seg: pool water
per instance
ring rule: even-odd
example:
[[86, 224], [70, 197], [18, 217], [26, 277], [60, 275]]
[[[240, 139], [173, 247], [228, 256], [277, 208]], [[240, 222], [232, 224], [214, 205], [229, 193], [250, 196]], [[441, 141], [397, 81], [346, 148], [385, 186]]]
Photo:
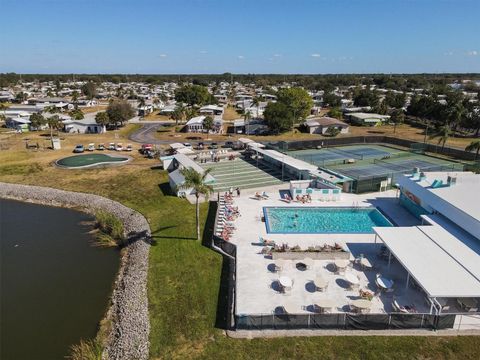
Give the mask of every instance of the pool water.
[[373, 233], [372, 227], [388, 227], [393, 226], [381, 212], [375, 208], [350, 208], [328, 207], [264, 207], [264, 211], [267, 233]]
[[57, 160], [56, 164], [62, 167], [70, 167], [74, 168], [79, 167], [86, 167], [100, 165], [104, 165], [109, 164], [126, 162], [130, 159], [128, 157], [118, 156], [114, 156], [106, 154], [85, 154], [83, 155], [76, 155], [67, 157]]

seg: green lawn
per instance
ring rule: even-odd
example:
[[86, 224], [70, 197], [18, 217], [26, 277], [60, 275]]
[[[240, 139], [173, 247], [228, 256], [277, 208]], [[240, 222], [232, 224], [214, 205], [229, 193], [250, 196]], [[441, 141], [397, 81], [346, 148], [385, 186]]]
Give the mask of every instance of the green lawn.
[[[168, 195], [168, 177], [164, 171], [151, 169], [145, 165], [128, 165], [106, 169], [64, 171], [44, 164], [35, 172], [29, 172], [28, 167], [13, 167], [19, 165], [13, 160], [8, 164], [13, 168], [0, 174], [0, 180], [14, 182], [56, 187], [78, 191], [93, 192], [121, 202], [141, 212], [150, 222], [155, 242], [151, 249], [148, 287], [151, 327], [151, 359], [182, 359], [186, 358], [209, 359], [340, 359], [478, 359], [480, 355], [480, 342], [478, 337], [324, 337], [239, 340], [226, 337], [220, 329], [215, 328], [217, 304], [222, 266], [222, 257], [195, 240], [195, 225], [194, 206], [181, 199]], [[202, 218], [206, 220], [208, 204], [202, 204]]]

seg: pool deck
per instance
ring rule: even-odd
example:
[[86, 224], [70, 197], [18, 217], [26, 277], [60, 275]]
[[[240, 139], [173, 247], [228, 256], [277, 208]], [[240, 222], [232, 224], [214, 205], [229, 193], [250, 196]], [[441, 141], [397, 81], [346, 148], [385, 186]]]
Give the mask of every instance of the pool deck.
[[[331, 261], [315, 260], [312, 268], [305, 271], [296, 270], [294, 260], [279, 273], [272, 271], [275, 261], [261, 254], [262, 247], [257, 244], [260, 236], [273, 240], [278, 244], [286, 243], [290, 246], [298, 245], [302, 248], [318, 245], [340, 243], [346, 245], [355, 257], [362, 254], [374, 264], [375, 270], [364, 271], [355, 265], [348, 270], [360, 277], [360, 288], [376, 291], [375, 274], [379, 272], [396, 282], [394, 293], [383, 294], [373, 299], [370, 313], [383, 313], [391, 311], [392, 296], [395, 296], [402, 305], [414, 305], [419, 312], [429, 312], [421, 293], [411, 288], [405, 289], [407, 272], [394, 260], [389, 268], [386, 260], [378, 257], [379, 244], [374, 244], [375, 234], [267, 234], [265, 224], [261, 220], [264, 206], [321, 207], [336, 206], [377, 206], [398, 225], [407, 226], [420, 224], [418, 220], [399, 205], [396, 190], [370, 194], [342, 194], [342, 200], [334, 202], [313, 202], [308, 204], [286, 203], [280, 200], [279, 190], [286, 190], [284, 185], [265, 189], [270, 196], [268, 200], [255, 200], [252, 191], [243, 191], [241, 197], [234, 197], [234, 206], [238, 206], [241, 215], [235, 222], [236, 229], [230, 241], [237, 246], [236, 314], [272, 314], [276, 307], [285, 306], [295, 313], [309, 313], [313, 311], [313, 306], [319, 299], [330, 298], [336, 305], [332, 312], [346, 312], [350, 301], [358, 298], [358, 290], [348, 290], [344, 275], [338, 275], [333, 272]], [[288, 295], [278, 292], [276, 286], [280, 275], [290, 277], [295, 283]], [[316, 292], [312, 282], [316, 275], [321, 275], [330, 283], [325, 292]]]

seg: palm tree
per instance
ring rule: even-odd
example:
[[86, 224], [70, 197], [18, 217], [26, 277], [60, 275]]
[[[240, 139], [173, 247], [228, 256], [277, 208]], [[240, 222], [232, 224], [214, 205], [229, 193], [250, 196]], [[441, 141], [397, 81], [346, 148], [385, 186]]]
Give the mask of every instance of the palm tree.
[[258, 107], [260, 103], [260, 99], [258, 97], [254, 97], [252, 101], [252, 106], [253, 104], [256, 108], [256, 117], [258, 120], [259, 114], [258, 110], [259, 111]]
[[465, 151], [469, 152], [474, 151], [476, 151], [475, 155], [475, 159], [473, 160], [477, 160], [478, 154], [479, 156], [480, 148], [480, 140], [473, 140], [465, 149]]
[[197, 240], [200, 240], [200, 229], [199, 198], [201, 194], [207, 198], [213, 191], [213, 186], [206, 184], [206, 179], [211, 170], [212, 169], [206, 169], [202, 174], [198, 172], [192, 168], [185, 168], [181, 170], [181, 173], [184, 177], [184, 183], [179, 187], [182, 189], [191, 189], [194, 191], [196, 199], [196, 220]]
[[251, 119], [252, 118], [251, 113], [249, 110], [247, 110], [244, 115], [245, 127], [245, 132], [247, 136], [248, 134], [248, 126], [249, 122]]
[[443, 151], [446, 142], [450, 136], [452, 132], [452, 131], [449, 125], [446, 124], [446, 125], [441, 126], [434, 134], [429, 137], [432, 138], [438, 138], [438, 144], [442, 143], [442, 148], [441, 148]]
[[62, 123], [61, 124], [60, 118], [58, 115], [54, 115], [46, 119], [46, 121], [50, 129], [51, 140], [53, 140], [53, 129], [58, 129]]

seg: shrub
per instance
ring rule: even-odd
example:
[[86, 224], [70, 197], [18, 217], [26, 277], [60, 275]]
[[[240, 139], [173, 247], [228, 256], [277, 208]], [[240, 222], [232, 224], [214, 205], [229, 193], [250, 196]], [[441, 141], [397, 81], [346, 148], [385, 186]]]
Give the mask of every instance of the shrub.
[[96, 237], [97, 245], [102, 246], [117, 246], [122, 245], [125, 239], [124, 236], [124, 230], [123, 223], [115, 216], [105, 211], [100, 210], [96, 212], [95, 216], [97, 225], [99, 232]]
[[71, 346], [71, 350], [70, 354], [67, 358], [74, 360], [102, 360], [102, 347], [100, 343], [94, 340], [81, 340], [79, 344], [73, 345]]

